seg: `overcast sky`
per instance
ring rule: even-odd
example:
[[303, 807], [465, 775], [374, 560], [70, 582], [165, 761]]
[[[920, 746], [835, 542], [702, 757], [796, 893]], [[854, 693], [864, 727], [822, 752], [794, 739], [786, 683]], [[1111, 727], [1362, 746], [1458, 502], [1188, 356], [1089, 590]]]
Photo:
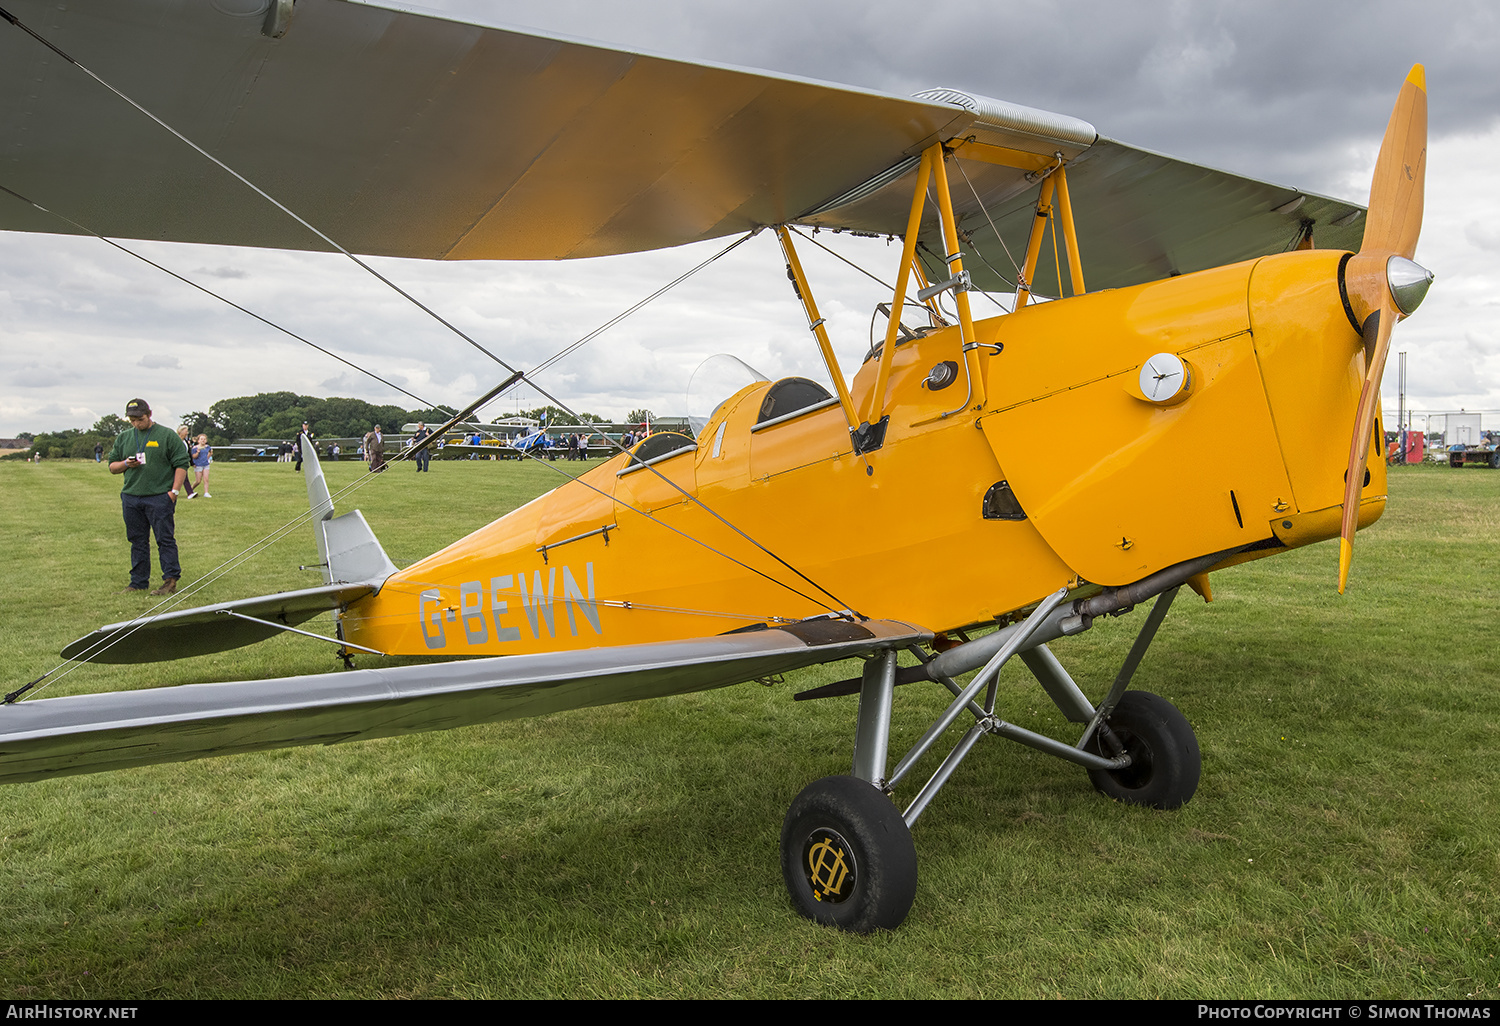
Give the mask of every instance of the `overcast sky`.
[[[435, 0], [424, 5], [470, 20], [540, 29], [670, 56], [760, 68], [902, 94], [946, 84], [1082, 118], [1107, 136], [1179, 157], [1363, 203], [1390, 105], [1412, 62], [1426, 64], [1431, 122], [1426, 217], [1417, 259], [1438, 275], [1422, 310], [1396, 329], [1383, 391], [1389, 420], [1395, 420], [1397, 351], [1409, 352], [1408, 406], [1422, 411], [1486, 409], [1485, 427], [1500, 428], [1500, 79], [1492, 67], [1500, 43], [1500, 6], [1492, 3], [1236, 3], [869, 2], [766, 0], [760, 3]], [[139, 394], [169, 423], [220, 398], [276, 390], [417, 404], [92, 239], [0, 233], [0, 435], [85, 426]], [[772, 378], [793, 372], [823, 377], [772, 237], [759, 237], [545, 374], [540, 381], [572, 407], [618, 418], [643, 405], [663, 415], [686, 413], [688, 381], [705, 358], [731, 352]], [[133, 243], [161, 262], [387, 377], [432, 403], [459, 406], [503, 378], [503, 372], [338, 256]], [[384, 272], [518, 366], [533, 366], [719, 248], [722, 242], [635, 256], [540, 264], [380, 260]], [[842, 361], [850, 373], [864, 350], [878, 288], [819, 252], [802, 252]], [[883, 276], [891, 276], [897, 252], [878, 241], [838, 239], [840, 251]], [[489, 416], [542, 401], [526, 389], [486, 411]]]

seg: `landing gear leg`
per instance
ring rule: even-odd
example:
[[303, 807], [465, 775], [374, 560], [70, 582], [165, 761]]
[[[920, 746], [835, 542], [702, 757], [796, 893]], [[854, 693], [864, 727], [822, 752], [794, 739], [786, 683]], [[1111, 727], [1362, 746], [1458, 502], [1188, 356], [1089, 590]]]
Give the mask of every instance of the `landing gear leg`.
[[809, 785], [792, 803], [784, 822], [781, 840], [781, 859], [785, 883], [797, 912], [817, 922], [858, 933], [897, 927], [906, 917], [914, 898], [917, 879], [916, 853], [909, 827], [883, 790], [887, 771], [889, 733], [897, 658], [892, 649], [870, 657], [863, 672], [852, 776], [830, 776]]
[[1162, 809], [1175, 809], [1186, 803], [1195, 793], [1201, 777], [1201, 754], [1193, 729], [1181, 712], [1167, 700], [1149, 692], [1125, 690], [1178, 591], [1177, 587], [1164, 592], [1155, 603], [1111, 689], [1087, 727], [1080, 743], [1084, 750], [1112, 759], [1128, 755], [1130, 765], [1116, 769], [1089, 768], [1089, 776], [1096, 789], [1115, 800]]

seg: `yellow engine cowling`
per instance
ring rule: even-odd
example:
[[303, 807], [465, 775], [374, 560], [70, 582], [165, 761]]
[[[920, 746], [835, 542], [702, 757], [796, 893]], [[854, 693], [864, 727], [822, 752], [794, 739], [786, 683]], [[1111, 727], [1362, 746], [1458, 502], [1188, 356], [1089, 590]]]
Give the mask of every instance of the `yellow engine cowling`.
[[[1307, 250], [1034, 307], [995, 322], [981, 340], [1005, 347], [988, 362], [990, 409], [979, 419], [1018, 498], [1047, 542], [1083, 579], [1106, 585], [1122, 585], [1185, 559], [1254, 543], [1298, 545], [1337, 535], [1345, 457], [1363, 370], [1362, 347], [1338, 295], [1338, 252]], [[1175, 356], [1189, 373], [1189, 385], [1166, 401], [1154, 401], [1142, 391], [1142, 368], [1157, 355]], [[1384, 463], [1373, 459], [1360, 523], [1372, 522], [1384, 507]]]

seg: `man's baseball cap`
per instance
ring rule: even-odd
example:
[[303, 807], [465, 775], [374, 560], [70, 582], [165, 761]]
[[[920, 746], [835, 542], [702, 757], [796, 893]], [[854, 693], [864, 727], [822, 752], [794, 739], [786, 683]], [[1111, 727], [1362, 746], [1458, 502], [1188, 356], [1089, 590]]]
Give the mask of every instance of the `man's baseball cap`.
[[130, 401], [126, 407], [126, 417], [146, 416], [152, 413], [148, 403], [144, 399], [136, 398]]

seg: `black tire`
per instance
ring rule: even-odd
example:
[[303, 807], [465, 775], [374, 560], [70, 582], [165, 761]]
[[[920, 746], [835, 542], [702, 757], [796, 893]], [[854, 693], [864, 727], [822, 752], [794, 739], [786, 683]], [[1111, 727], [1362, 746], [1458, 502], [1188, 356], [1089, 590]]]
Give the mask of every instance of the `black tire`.
[[[1154, 694], [1141, 691], [1126, 691], [1107, 723], [1110, 729], [1132, 758], [1131, 766], [1118, 771], [1090, 770], [1089, 775], [1097, 790], [1115, 800], [1162, 809], [1175, 809], [1186, 803], [1195, 793], [1201, 777], [1201, 755], [1194, 731], [1182, 713], [1168, 701]], [[1114, 755], [1116, 751], [1096, 734], [1089, 746], [1095, 754]]]
[[1500, 450], [1490, 453], [1489, 463], [1489, 467], [1493, 469], [1500, 469]]
[[830, 776], [809, 784], [789, 806], [781, 836], [781, 860], [785, 883], [797, 912], [819, 923], [862, 934], [879, 929], [893, 929], [903, 923], [913, 902], [917, 883], [917, 864], [913, 839], [900, 813], [884, 794], [867, 782], [851, 776]]

